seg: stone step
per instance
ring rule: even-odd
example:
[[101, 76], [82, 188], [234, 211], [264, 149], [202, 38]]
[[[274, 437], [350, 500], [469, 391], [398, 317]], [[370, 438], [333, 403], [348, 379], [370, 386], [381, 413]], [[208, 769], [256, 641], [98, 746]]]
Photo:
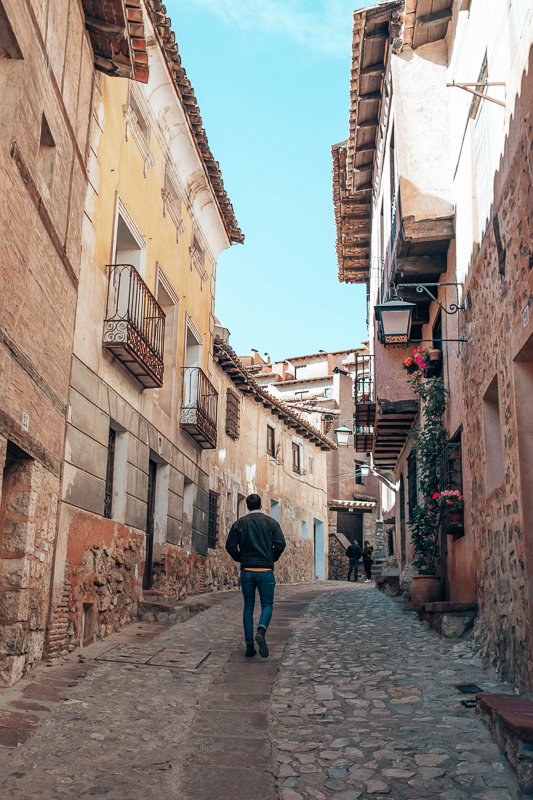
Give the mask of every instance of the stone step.
[[155, 592], [145, 592], [143, 597], [138, 604], [138, 619], [145, 622], [152, 622], [172, 624], [184, 621], [207, 608], [205, 604], [196, 602], [192, 603], [185, 601], [180, 601], [174, 598], [170, 598]]

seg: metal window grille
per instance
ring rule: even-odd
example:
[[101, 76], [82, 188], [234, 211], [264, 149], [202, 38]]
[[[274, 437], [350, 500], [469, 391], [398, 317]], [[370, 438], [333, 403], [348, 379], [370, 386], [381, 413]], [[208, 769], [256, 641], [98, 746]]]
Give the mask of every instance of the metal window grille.
[[240, 396], [234, 391], [228, 387], [226, 397], [226, 421], [225, 428], [226, 434], [234, 439], [238, 439], [240, 434]]
[[[457, 490], [463, 495], [462, 464], [461, 437], [460, 432], [455, 438], [448, 443], [440, 454], [437, 467], [437, 471], [440, 491], [452, 489]], [[441, 513], [441, 523], [444, 531], [454, 530], [456, 536], [461, 536], [464, 532], [462, 522], [457, 529], [451, 519], [451, 510], [449, 506], [443, 505]]]
[[408, 507], [410, 513], [417, 504], [418, 498], [417, 467], [417, 460], [416, 451], [412, 450], [407, 460], [408, 478]]
[[275, 429], [271, 426], [267, 424], [267, 452], [270, 456], [275, 457], [276, 453], [275, 452]]
[[116, 431], [110, 427], [109, 432], [108, 443], [107, 460], [104, 505], [104, 517], [111, 519], [112, 515], [113, 481], [114, 471], [115, 446], [116, 440]]
[[218, 545], [219, 523], [219, 494], [213, 491], [209, 491], [208, 525], [208, 548], [215, 549]]

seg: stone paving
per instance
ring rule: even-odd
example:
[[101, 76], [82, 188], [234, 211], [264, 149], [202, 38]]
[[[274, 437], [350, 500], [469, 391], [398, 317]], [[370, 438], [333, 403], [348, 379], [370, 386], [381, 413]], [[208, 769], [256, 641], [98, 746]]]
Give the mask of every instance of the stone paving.
[[476, 798], [502, 800], [521, 798], [511, 769], [472, 709], [465, 706], [455, 684], [476, 683], [485, 691], [511, 691], [493, 680], [465, 645], [442, 640], [425, 630], [405, 605], [380, 594], [372, 585], [333, 583], [279, 587], [269, 636], [270, 658], [243, 658], [240, 596], [232, 591], [201, 597], [210, 608], [173, 627], [134, 625], [54, 667], [44, 667], [0, 695], [0, 795], [15, 800], [76, 800], [93, 796], [114, 800], [279, 800], [335, 799], [340, 800], [419, 800]]
[[271, 713], [279, 791], [283, 800], [299, 800], [303, 798], [349, 800], [388, 798], [418, 800], [478, 798], [482, 800], [505, 800], [522, 797], [513, 772], [482, 722], [476, 718], [472, 695], [461, 695], [456, 684], [476, 684], [487, 692], [511, 692], [511, 688], [495, 681], [466, 644], [443, 639], [424, 628], [406, 604], [383, 596], [373, 588], [359, 587], [356, 592], [345, 591], [316, 599], [308, 613], [314, 624], [296, 631], [288, 644], [274, 689]]

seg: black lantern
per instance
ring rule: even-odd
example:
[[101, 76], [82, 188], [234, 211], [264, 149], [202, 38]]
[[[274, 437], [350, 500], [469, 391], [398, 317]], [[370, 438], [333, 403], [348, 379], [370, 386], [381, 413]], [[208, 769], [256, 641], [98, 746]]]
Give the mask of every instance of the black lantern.
[[395, 289], [392, 298], [386, 302], [375, 306], [375, 315], [378, 326], [378, 338], [385, 346], [402, 345], [407, 345], [410, 339], [410, 335], [413, 311], [416, 309], [416, 304], [404, 301], [398, 297]]

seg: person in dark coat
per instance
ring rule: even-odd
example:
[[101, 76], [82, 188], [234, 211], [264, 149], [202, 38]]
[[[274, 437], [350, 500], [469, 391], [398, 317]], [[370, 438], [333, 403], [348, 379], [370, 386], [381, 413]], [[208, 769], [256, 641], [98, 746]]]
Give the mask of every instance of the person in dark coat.
[[373, 559], [373, 548], [368, 540], [365, 540], [364, 545], [362, 557], [363, 557], [363, 565], [365, 572], [366, 577], [365, 582], [371, 582], [371, 574]]
[[356, 541], [353, 541], [346, 550], [346, 555], [349, 559], [349, 568], [348, 572], [347, 581], [350, 581], [351, 575], [353, 571], [354, 574], [354, 581], [357, 582], [358, 580], [358, 573], [359, 561], [362, 555], [362, 552], [360, 547]]
[[241, 564], [241, 588], [244, 600], [243, 621], [247, 657], [256, 656], [253, 631], [253, 615], [255, 603], [256, 588], [259, 594], [261, 605], [261, 612], [255, 637], [261, 657], [268, 657], [269, 651], [265, 636], [272, 616], [275, 586], [274, 565], [286, 547], [285, 539], [279, 523], [271, 517], [262, 512], [260, 495], [252, 494], [245, 499], [249, 513], [232, 524], [226, 543], [226, 549], [232, 559]]

